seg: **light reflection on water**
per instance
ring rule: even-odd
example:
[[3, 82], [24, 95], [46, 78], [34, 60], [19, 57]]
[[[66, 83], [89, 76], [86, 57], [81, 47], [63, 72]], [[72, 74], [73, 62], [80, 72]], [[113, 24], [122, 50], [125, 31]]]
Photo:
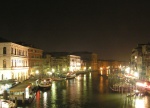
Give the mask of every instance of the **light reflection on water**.
[[90, 73], [88, 74], [82, 74], [78, 76], [74, 79], [61, 81], [57, 81], [53, 82], [51, 89], [47, 91], [38, 91], [36, 95], [35, 99], [30, 106], [24, 108], [149, 108], [150, 106], [150, 97], [130, 97], [132, 98], [126, 97], [126, 94], [111, 93], [108, 89], [108, 79], [104, 77], [100, 76], [96, 73]]

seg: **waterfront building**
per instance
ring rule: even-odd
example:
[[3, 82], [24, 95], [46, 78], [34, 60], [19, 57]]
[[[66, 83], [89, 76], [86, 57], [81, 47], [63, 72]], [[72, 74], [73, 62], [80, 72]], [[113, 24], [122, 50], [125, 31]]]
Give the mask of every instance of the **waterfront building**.
[[48, 53], [50, 54], [52, 58], [51, 63], [52, 72], [55, 73], [53, 72], [58, 73], [64, 73], [69, 71], [73, 72], [76, 71], [80, 71], [81, 69], [81, 61], [82, 61], [80, 56], [70, 54], [69, 52], [50, 52], [52, 53]]
[[53, 55], [51, 63], [52, 70], [53, 74], [54, 72], [58, 74], [61, 73], [69, 72], [68, 71], [68, 65], [67, 60], [67, 56], [59, 56], [55, 57], [57, 56], [54, 57]]
[[125, 61], [110, 60], [99, 60], [98, 63], [99, 71], [101, 75], [108, 75], [112, 73], [122, 72], [124, 68], [125, 69], [128, 65], [129, 67], [129, 63]]
[[17, 80], [20, 82], [21, 82], [25, 80], [29, 77], [28, 74], [29, 67], [28, 64], [28, 47], [17, 44], [12, 42], [5, 39], [0, 38], [0, 80], [16, 79]]
[[145, 79], [150, 80], [150, 43], [146, 44], [138, 44], [137, 47], [132, 50], [131, 58], [131, 62], [130, 66], [131, 68], [131, 72], [132, 74], [137, 73], [138, 73], [139, 80], [140, 79]]
[[81, 57], [80, 56], [72, 55], [68, 55], [67, 57], [69, 65], [68, 64], [69, 70], [69, 71], [73, 72], [76, 71], [80, 71], [81, 69]]
[[98, 54], [91, 52], [73, 52], [70, 54], [76, 55], [81, 57], [82, 63], [84, 70], [89, 71], [97, 71], [98, 69]]
[[43, 60], [43, 67], [42, 65], [43, 69], [43, 74], [49, 76], [51, 75], [51, 71], [52, 69], [51, 68], [52, 64], [51, 66], [52, 60], [52, 59], [51, 55], [46, 52], [43, 52], [43, 58], [42, 56]]
[[38, 77], [44, 73], [43, 70], [43, 57], [42, 59], [43, 55], [43, 50], [32, 46], [28, 46], [28, 53], [29, 67], [29, 75], [37, 76]]

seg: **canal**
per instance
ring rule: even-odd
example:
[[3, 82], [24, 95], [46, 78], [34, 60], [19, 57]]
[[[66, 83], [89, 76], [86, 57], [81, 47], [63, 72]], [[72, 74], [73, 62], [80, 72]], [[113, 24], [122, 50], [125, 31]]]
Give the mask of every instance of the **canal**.
[[108, 83], [108, 79], [105, 77], [99, 75], [98, 72], [90, 72], [92, 73], [82, 74], [81, 74], [74, 79], [59, 81], [53, 81], [52, 86], [49, 90], [41, 91], [42, 90], [37, 91], [36, 96], [33, 101], [30, 105], [21, 106], [17, 108], [150, 108], [150, 96], [138, 97], [126, 97], [126, 94], [113, 93], [110, 91], [109, 90]]

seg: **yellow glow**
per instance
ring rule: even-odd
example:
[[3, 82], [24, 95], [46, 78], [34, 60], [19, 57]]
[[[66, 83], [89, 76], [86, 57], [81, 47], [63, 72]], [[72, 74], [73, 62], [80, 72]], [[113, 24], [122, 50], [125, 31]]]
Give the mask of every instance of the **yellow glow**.
[[86, 67], [84, 67], [84, 70], [86, 70]]
[[39, 74], [39, 72], [40, 71], [36, 70], [36, 74]]
[[55, 72], [55, 69], [52, 69], [52, 72]]
[[81, 76], [80, 75], [76, 77], [77, 80], [81, 80]]
[[91, 67], [88, 68], [91, 69]]
[[63, 71], [66, 71], [65, 67], [64, 69], [63, 67]]

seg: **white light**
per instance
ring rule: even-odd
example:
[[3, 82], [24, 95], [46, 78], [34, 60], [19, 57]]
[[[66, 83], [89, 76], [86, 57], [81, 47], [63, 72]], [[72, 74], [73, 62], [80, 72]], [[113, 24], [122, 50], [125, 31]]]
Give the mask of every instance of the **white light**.
[[46, 72], [50, 75], [52, 75], [52, 72]]
[[134, 75], [135, 77], [139, 77], [139, 76], [138, 72], [135, 72]]
[[38, 72], [40, 71], [36, 70], [36, 74], [40, 73]]
[[55, 72], [55, 69], [52, 69], [52, 72]]
[[130, 67], [128, 67], [124, 70], [128, 73], [130, 72]]

